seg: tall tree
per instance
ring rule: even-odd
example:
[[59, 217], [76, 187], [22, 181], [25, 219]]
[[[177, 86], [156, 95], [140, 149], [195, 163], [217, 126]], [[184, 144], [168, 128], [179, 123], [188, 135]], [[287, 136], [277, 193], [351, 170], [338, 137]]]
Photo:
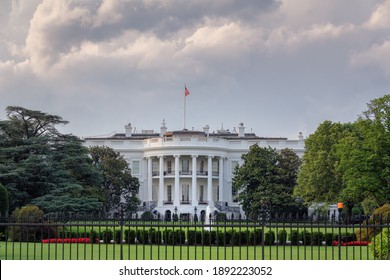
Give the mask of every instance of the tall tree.
[[330, 121], [325, 121], [319, 125], [316, 131], [305, 140], [305, 151], [303, 157], [303, 162], [298, 175], [298, 183], [294, 191], [295, 195], [303, 198], [306, 203], [322, 202], [333, 203], [337, 200], [341, 191], [344, 187], [343, 181], [341, 175], [337, 170], [336, 165], [338, 158], [336, 146], [346, 133], [352, 129], [352, 125], [348, 124], [334, 123]]
[[102, 207], [102, 202], [97, 194], [102, 182], [102, 176], [98, 169], [92, 165], [92, 161], [90, 157], [88, 148], [84, 147], [80, 139], [71, 135], [62, 135], [52, 140], [51, 147], [51, 152], [47, 157], [46, 162], [50, 167], [51, 178], [50, 182], [52, 186], [47, 193], [32, 200], [32, 202], [46, 212], [78, 212], [87, 213], [95, 212]]
[[93, 163], [101, 172], [103, 177], [103, 182], [99, 191], [99, 195], [103, 203], [103, 212], [107, 215], [109, 211], [118, 208], [122, 202], [125, 204], [125, 208], [130, 212], [135, 212], [140, 202], [140, 201], [137, 197], [139, 189], [139, 182], [138, 178], [131, 175], [131, 171], [127, 162], [119, 153], [108, 147], [95, 146], [90, 148], [90, 152]]
[[340, 159], [338, 167], [346, 186], [339, 196], [345, 201], [361, 202], [374, 201], [377, 207], [379, 207], [390, 202], [390, 95], [386, 95], [368, 103], [368, 110], [364, 112], [354, 124], [354, 130], [349, 133], [340, 143], [337, 148]]
[[10, 210], [34, 202], [38, 204], [46, 211], [71, 210], [78, 211], [82, 209], [86, 210], [90, 209], [84, 206], [89, 203], [97, 203], [98, 201], [92, 189], [97, 188], [100, 174], [93, 166], [87, 150], [82, 144], [81, 140], [74, 136], [61, 134], [56, 130], [56, 125], [67, 123], [61, 117], [19, 107], [13, 106], [6, 109], [9, 120], [0, 121], [0, 181], [7, 189], [9, 194]]
[[234, 171], [233, 187], [238, 193], [238, 200], [241, 202], [243, 209], [248, 217], [257, 217], [265, 212], [273, 214], [280, 214], [290, 212], [294, 209], [297, 209], [297, 202], [293, 196], [293, 192], [300, 163], [299, 157], [293, 152], [287, 149], [283, 150], [279, 153], [274, 149], [270, 148], [263, 148], [256, 145], [252, 145], [248, 153], [242, 156], [244, 163]]
[[6, 135], [9, 139], [13, 139], [17, 140], [30, 138], [37, 137], [47, 134], [58, 135], [59, 133], [55, 126], [61, 124], [66, 124], [69, 122], [62, 119], [62, 117], [55, 115], [51, 115], [40, 111], [32, 110], [17, 106], [8, 106], [6, 109], [6, 113], [9, 119], [8, 121], [3, 122], [0, 126], [4, 135]]

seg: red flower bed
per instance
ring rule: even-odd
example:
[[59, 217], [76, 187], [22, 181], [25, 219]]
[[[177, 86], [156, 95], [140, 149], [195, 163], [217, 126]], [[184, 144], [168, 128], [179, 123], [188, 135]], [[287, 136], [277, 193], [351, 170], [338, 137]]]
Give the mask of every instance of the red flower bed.
[[50, 239], [44, 239], [43, 238], [42, 243], [91, 243], [91, 242], [90, 238], [52, 238]]
[[[366, 246], [370, 244], [370, 242], [364, 241], [351, 241], [349, 242], [340, 242], [340, 246]], [[337, 241], [333, 241], [332, 245], [334, 246], [338, 246], [339, 244], [339, 242]]]

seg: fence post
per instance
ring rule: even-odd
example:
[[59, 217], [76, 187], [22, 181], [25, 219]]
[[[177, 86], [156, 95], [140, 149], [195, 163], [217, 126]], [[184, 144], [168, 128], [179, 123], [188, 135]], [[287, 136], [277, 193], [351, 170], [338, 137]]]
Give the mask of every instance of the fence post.
[[339, 202], [337, 205], [338, 207], [338, 211], [339, 215], [338, 216], [338, 259], [341, 260], [341, 215], [343, 207], [343, 203]]
[[123, 234], [124, 220], [124, 210], [122, 205], [121, 204], [119, 211], [120, 209], [120, 260], [123, 260], [123, 240], [124, 232]]
[[260, 210], [261, 228], [261, 238], [262, 256], [262, 260], [266, 259], [265, 258], [265, 232], [264, 234], [265, 228], [265, 224], [266, 214], [264, 209], [262, 207]]

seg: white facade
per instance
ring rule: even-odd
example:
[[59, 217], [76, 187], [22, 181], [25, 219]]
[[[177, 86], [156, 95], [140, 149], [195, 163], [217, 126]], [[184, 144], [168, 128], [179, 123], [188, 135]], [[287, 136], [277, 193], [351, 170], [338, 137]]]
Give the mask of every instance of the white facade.
[[289, 140], [285, 138], [265, 138], [259, 137], [252, 133], [245, 133], [245, 128], [241, 122], [238, 128], [238, 134], [234, 128], [233, 133], [223, 129], [210, 133], [208, 125], [201, 131], [194, 131], [186, 130], [168, 132], [164, 122], [159, 133], [152, 131], [142, 131], [142, 133], [134, 133], [130, 124], [125, 127], [125, 134], [116, 134], [110, 137], [91, 137], [84, 139], [88, 147], [95, 146], [108, 146], [121, 153], [128, 162], [132, 171], [132, 175], [139, 178], [140, 186], [139, 197], [142, 202], [139, 212], [150, 211], [162, 219], [176, 213], [182, 218], [193, 219], [195, 212], [199, 217], [204, 214], [209, 204], [212, 212], [216, 211], [226, 213], [229, 218], [243, 214], [232, 190], [233, 168], [242, 163], [241, 156], [249, 151], [251, 145], [257, 144], [261, 147], [270, 147], [278, 149], [289, 148], [293, 150], [301, 157], [304, 152], [304, 142], [301, 132], [297, 140]]

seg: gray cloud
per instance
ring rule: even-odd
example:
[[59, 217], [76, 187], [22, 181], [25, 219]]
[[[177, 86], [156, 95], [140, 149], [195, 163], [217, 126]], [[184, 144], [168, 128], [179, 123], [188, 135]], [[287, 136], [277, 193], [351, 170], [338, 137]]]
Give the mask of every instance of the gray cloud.
[[299, 130], [309, 135], [325, 119], [336, 121], [353, 121], [369, 100], [387, 94], [390, 77], [389, 60], [389, 1], [359, 0], [352, 3], [336, 1], [291, 0], [281, 1], [235, 1], [231, 0], [207, 1], [142, 0], [102, 1], [85, 0], [81, 1], [13, 1], [0, 12], [0, 88], [1, 106], [20, 105], [60, 115], [71, 122], [64, 130], [81, 136], [107, 133], [123, 129], [123, 125], [130, 121], [138, 128], [158, 129], [163, 118], [167, 121], [169, 129], [180, 129], [183, 125], [183, 88], [186, 83], [192, 93], [187, 99], [187, 125], [199, 129], [208, 123], [214, 130], [222, 126], [231, 129], [241, 121], [260, 136], [281, 136], [296, 137]]

